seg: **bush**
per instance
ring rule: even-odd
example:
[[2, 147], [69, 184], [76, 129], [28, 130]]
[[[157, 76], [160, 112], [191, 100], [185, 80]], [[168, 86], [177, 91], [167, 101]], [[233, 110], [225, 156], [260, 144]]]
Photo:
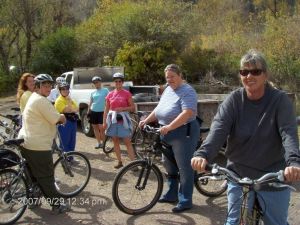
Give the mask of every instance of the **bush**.
[[40, 73], [40, 72], [52, 74], [60, 74], [68, 70], [72, 70], [76, 64], [77, 54], [78, 54], [77, 50], [78, 46], [73, 29], [69, 28], [63, 27], [53, 34], [48, 36], [39, 43], [37, 51], [33, 58], [32, 63], [32, 67], [35, 72]]

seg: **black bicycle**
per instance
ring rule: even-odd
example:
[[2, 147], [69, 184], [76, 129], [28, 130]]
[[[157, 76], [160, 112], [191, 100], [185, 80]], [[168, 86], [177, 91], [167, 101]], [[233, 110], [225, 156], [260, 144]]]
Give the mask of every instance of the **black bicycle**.
[[[2, 139], [2, 143], [4, 139], [5, 140], [17, 138], [19, 132], [21, 128], [21, 124], [20, 117], [18, 114], [11, 115], [13, 114], [0, 114], [0, 128], [2, 128], [2, 132], [0, 132], [0, 138]], [[19, 110], [19, 108], [11, 108], [11, 110], [13, 110], [16, 112], [20, 111]]]
[[[146, 153], [143, 158], [130, 163], [120, 170], [113, 181], [112, 194], [113, 200], [116, 205], [122, 212], [133, 215], [141, 214], [151, 209], [156, 204], [160, 197], [163, 189], [163, 175], [157, 163], [156, 159], [160, 157], [162, 153], [172, 162], [177, 165], [174, 157], [168, 153], [171, 146], [161, 140], [159, 129], [146, 125], [144, 129], [145, 132], [154, 136], [152, 139], [153, 141], [143, 148]], [[203, 176], [203, 174], [199, 175], [196, 174], [194, 184], [198, 191], [200, 189], [199, 184], [204, 181], [198, 182], [198, 178]], [[212, 175], [217, 177], [217, 174]]]
[[[142, 157], [142, 152], [141, 151], [144, 141], [144, 136], [141, 129], [138, 127], [140, 121], [142, 117], [146, 115], [146, 112], [139, 111], [136, 113], [132, 112], [130, 113], [133, 130], [131, 140], [132, 145], [136, 155], [138, 156], [136, 157]], [[113, 140], [112, 142], [112, 137], [108, 136], [106, 136], [106, 137], [103, 144], [103, 152], [107, 154], [112, 152], [114, 149]]]
[[[210, 171], [212, 174], [216, 174], [225, 176], [229, 181], [239, 184], [243, 189], [243, 193], [240, 197], [241, 203], [239, 206], [240, 210], [239, 220], [238, 224], [243, 225], [263, 225], [263, 216], [266, 209], [267, 205], [263, 205], [259, 204], [259, 199], [264, 199], [256, 191], [260, 190], [261, 188], [266, 186], [278, 188], [284, 188], [286, 187], [295, 190], [292, 186], [284, 183], [284, 178], [283, 171], [274, 172], [268, 173], [264, 175], [258, 179], [242, 178], [238, 177], [235, 173], [227, 169], [216, 164], [211, 165], [207, 165], [206, 169]], [[254, 201], [253, 205], [249, 205], [249, 193], [254, 190]], [[230, 212], [233, 209], [229, 209]], [[237, 202], [234, 204], [238, 204]]]
[[37, 183], [33, 180], [29, 170], [27, 166], [26, 160], [22, 157], [18, 150], [18, 146], [23, 142], [23, 139], [18, 139], [16, 140], [12, 140], [4, 141], [4, 145], [1, 145], [0, 152], [0, 210], [0, 224], [4, 225], [14, 224], [23, 214], [26, 210], [27, 206], [34, 205], [39, 201], [38, 199], [43, 195]]
[[57, 144], [60, 140], [59, 132], [57, 132], [57, 137], [53, 140], [52, 150], [54, 155], [56, 154], [57, 159], [54, 163], [54, 167], [55, 185], [58, 192], [64, 197], [70, 198], [75, 196], [82, 192], [88, 183], [91, 175], [91, 168], [90, 163], [87, 157], [83, 154], [79, 152], [75, 151], [69, 152], [65, 152], [60, 148], [58, 144]]

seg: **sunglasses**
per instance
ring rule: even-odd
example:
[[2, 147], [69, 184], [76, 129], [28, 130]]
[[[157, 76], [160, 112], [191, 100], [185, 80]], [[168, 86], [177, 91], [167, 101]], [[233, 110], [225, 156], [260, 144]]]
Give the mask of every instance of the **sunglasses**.
[[249, 70], [245, 69], [243, 70], [239, 70], [240, 75], [243, 76], [248, 76], [249, 73], [254, 76], [260, 76], [263, 71], [262, 69], [257, 69]]

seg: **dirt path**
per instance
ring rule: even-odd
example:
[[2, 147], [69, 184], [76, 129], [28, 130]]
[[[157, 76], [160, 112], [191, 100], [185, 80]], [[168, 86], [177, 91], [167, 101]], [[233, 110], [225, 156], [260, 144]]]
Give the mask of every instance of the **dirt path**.
[[[31, 210], [27, 209], [25, 213], [22, 217], [16, 224], [47, 224], [51, 225], [62, 224], [66, 225], [83, 224], [121, 225], [125, 224], [134, 225], [156, 225], [160, 224], [171, 225], [191, 225], [195, 224], [208, 225], [212, 225], [223, 224], [224, 218], [226, 214], [226, 207], [227, 201], [225, 195], [215, 199], [204, 197], [195, 190], [193, 200], [194, 204], [194, 208], [182, 214], [172, 214], [171, 209], [175, 206], [170, 204], [157, 204], [148, 212], [139, 216], [130, 216], [119, 211], [113, 203], [111, 193], [112, 185], [112, 181], [117, 172], [113, 167], [116, 161], [113, 155], [106, 156], [101, 150], [94, 149], [95, 139], [87, 137], [78, 130], [76, 150], [82, 152], [89, 158], [92, 168], [92, 173], [90, 181], [84, 192], [77, 197], [69, 200], [72, 205], [72, 211], [63, 215], [51, 215], [50, 208], [47, 204], [43, 204], [41, 208]], [[292, 195], [290, 215], [292, 216], [290, 220], [290, 225], [300, 225], [300, 217], [295, 214], [300, 214], [300, 195], [298, 191]], [[9, 108], [15, 106], [14, 98], [10, 97], [5, 99], [0, 99], [0, 113], [7, 113]]]

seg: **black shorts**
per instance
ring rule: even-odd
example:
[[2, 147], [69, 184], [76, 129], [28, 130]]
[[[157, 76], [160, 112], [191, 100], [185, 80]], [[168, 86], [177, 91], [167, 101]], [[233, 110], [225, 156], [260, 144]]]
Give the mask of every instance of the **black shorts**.
[[103, 124], [103, 112], [99, 112], [91, 111], [90, 118], [89, 117], [89, 122], [92, 124]]

